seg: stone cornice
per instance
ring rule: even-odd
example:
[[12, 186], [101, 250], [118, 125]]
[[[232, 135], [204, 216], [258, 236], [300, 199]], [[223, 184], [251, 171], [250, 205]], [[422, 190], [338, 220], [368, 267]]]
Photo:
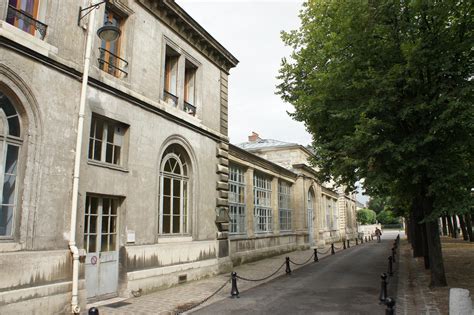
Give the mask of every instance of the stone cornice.
[[238, 60], [215, 39], [173, 0], [136, 0], [140, 4], [160, 20], [167, 25], [185, 40], [193, 46], [216, 65], [227, 73], [238, 64]]

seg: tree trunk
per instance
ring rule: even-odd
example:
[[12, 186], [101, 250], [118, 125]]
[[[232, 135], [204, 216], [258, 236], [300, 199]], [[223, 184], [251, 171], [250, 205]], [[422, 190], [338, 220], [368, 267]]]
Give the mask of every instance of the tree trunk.
[[470, 242], [474, 242], [473, 230], [472, 229], [471, 215], [470, 213], [466, 213], [465, 216], [466, 227], [469, 237]]
[[453, 228], [451, 216], [447, 216], [447, 214], [445, 217], [448, 223], [449, 235], [452, 237], [454, 237], [454, 230]]
[[411, 221], [410, 223], [409, 217], [404, 217], [405, 223], [405, 233], [408, 241], [411, 245]]
[[458, 237], [458, 229], [457, 220], [455, 215], [452, 216], [453, 225], [453, 229], [454, 233], [453, 232], [453, 237], [456, 238]]
[[412, 210], [410, 214], [411, 216], [410, 220], [412, 224], [412, 242], [411, 242], [413, 250], [413, 257], [422, 257], [423, 255], [423, 230], [420, 224], [419, 223], [422, 219], [422, 209], [415, 204], [412, 208]]
[[430, 257], [429, 253], [430, 251], [428, 241], [428, 235], [427, 226], [426, 224], [422, 224], [422, 233], [423, 241], [422, 245], [423, 247], [423, 251], [424, 265], [425, 269], [430, 269]]
[[441, 215], [442, 225], [443, 236], [447, 236], [448, 234], [447, 221], [445, 216], [443, 215], [442, 217]]
[[464, 241], [468, 241], [469, 239], [466, 226], [463, 215], [461, 214], [462, 215], [458, 215], [459, 220], [463, 238]]
[[[430, 287], [438, 287], [447, 286], [442, 253], [441, 244], [439, 233], [439, 227], [437, 221], [431, 221], [425, 223], [426, 227], [428, 247], [429, 251], [430, 268], [431, 274], [431, 278]], [[430, 197], [424, 196], [423, 201], [423, 212], [426, 217], [430, 215], [433, 211], [433, 201]]]

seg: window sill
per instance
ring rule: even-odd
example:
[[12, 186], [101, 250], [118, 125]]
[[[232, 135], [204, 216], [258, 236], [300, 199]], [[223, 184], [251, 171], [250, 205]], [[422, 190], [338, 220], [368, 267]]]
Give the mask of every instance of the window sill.
[[190, 242], [193, 240], [192, 237], [193, 236], [184, 236], [180, 235], [176, 236], [164, 236], [162, 235], [158, 237], [158, 242], [159, 244], [170, 243], [186, 242]]
[[44, 41], [10, 24], [5, 21], [0, 21], [0, 36], [7, 38], [13, 41], [42, 55], [47, 56], [51, 53], [56, 54], [58, 53], [58, 48], [51, 45]]
[[130, 172], [129, 171], [128, 169], [124, 167], [106, 163], [88, 159], [87, 164], [89, 165], [106, 168], [119, 171], [126, 173]]
[[19, 251], [22, 249], [20, 243], [18, 243], [14, 238], [10, 238], [5, 237], [1, 238], [0, 239], [0, 253], [13, 252]]

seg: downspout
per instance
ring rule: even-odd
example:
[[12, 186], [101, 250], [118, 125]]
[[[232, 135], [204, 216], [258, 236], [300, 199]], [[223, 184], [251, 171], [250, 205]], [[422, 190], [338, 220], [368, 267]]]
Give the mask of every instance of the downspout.
[[78, 314], [80, 312], [80, 308], [78, 298], [79, 270], [79, 251], [76, 245], [76, 234], [77, 216], [78, 200], [79, 186], [80, 170], [82, 147], [86, 96], [90, 63], [90, 59], [92, 44], [95, 9], [93, 9], [90, 14], [87, 31], [86, 45], [82, 83], [81, 90], [76, 142], [74, 168], [72, 196], [70, 233], [69, 248], [73, 257], [72, 288], [71, 309], [72, 313]]

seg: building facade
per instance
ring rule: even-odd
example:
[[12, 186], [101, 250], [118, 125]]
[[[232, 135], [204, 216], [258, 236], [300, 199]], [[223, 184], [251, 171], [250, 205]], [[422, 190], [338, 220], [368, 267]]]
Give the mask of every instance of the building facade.
[[[90, 13], [78, 23], [78, 12], [92, 3], [87, 1], [25, 0], [9, 0], [0, 2], [0, 57], [1, 175], [3, 179], [2, 206], [0, 213], [0, 313], [34, 313], [45, 314], [79, 312], [87, 302], [114, 296], [128, 297], [135, 291], [145, 292], [227, 270], [231, 264], [227, 236], [228, 184], [227, 81], [229, 70], [239, 62], [172, 0], [111, 0], [81, 14]], [[112, 43], [92, 35], [90, 65], [86, 70], [84, 56], [88, 55], [87, 33], [108, 23], [120, 27], [121, 37]], [[84, 74], [88, 70], [88, 83], [84, 89]]]
[[268, 139], [262, 139], [254, 132], [248, 142], [237, 145], [230, 145], [229, 156], [230, 161], [229, 198], [229, 208], [231, 220], [230, 233], [231, 258], [234, 264], [258, 259], [266, 256], [314, 246], [321, 246], [334, 242], [357, 237], [357, 227], [355, 219], [355, 194], [346, 194], [343, 188], [333, 189], [329, 183], [322, 184], [317, 180], [316, 171], [309, 163], [312, 153], [310, 149], [297, 144]]

